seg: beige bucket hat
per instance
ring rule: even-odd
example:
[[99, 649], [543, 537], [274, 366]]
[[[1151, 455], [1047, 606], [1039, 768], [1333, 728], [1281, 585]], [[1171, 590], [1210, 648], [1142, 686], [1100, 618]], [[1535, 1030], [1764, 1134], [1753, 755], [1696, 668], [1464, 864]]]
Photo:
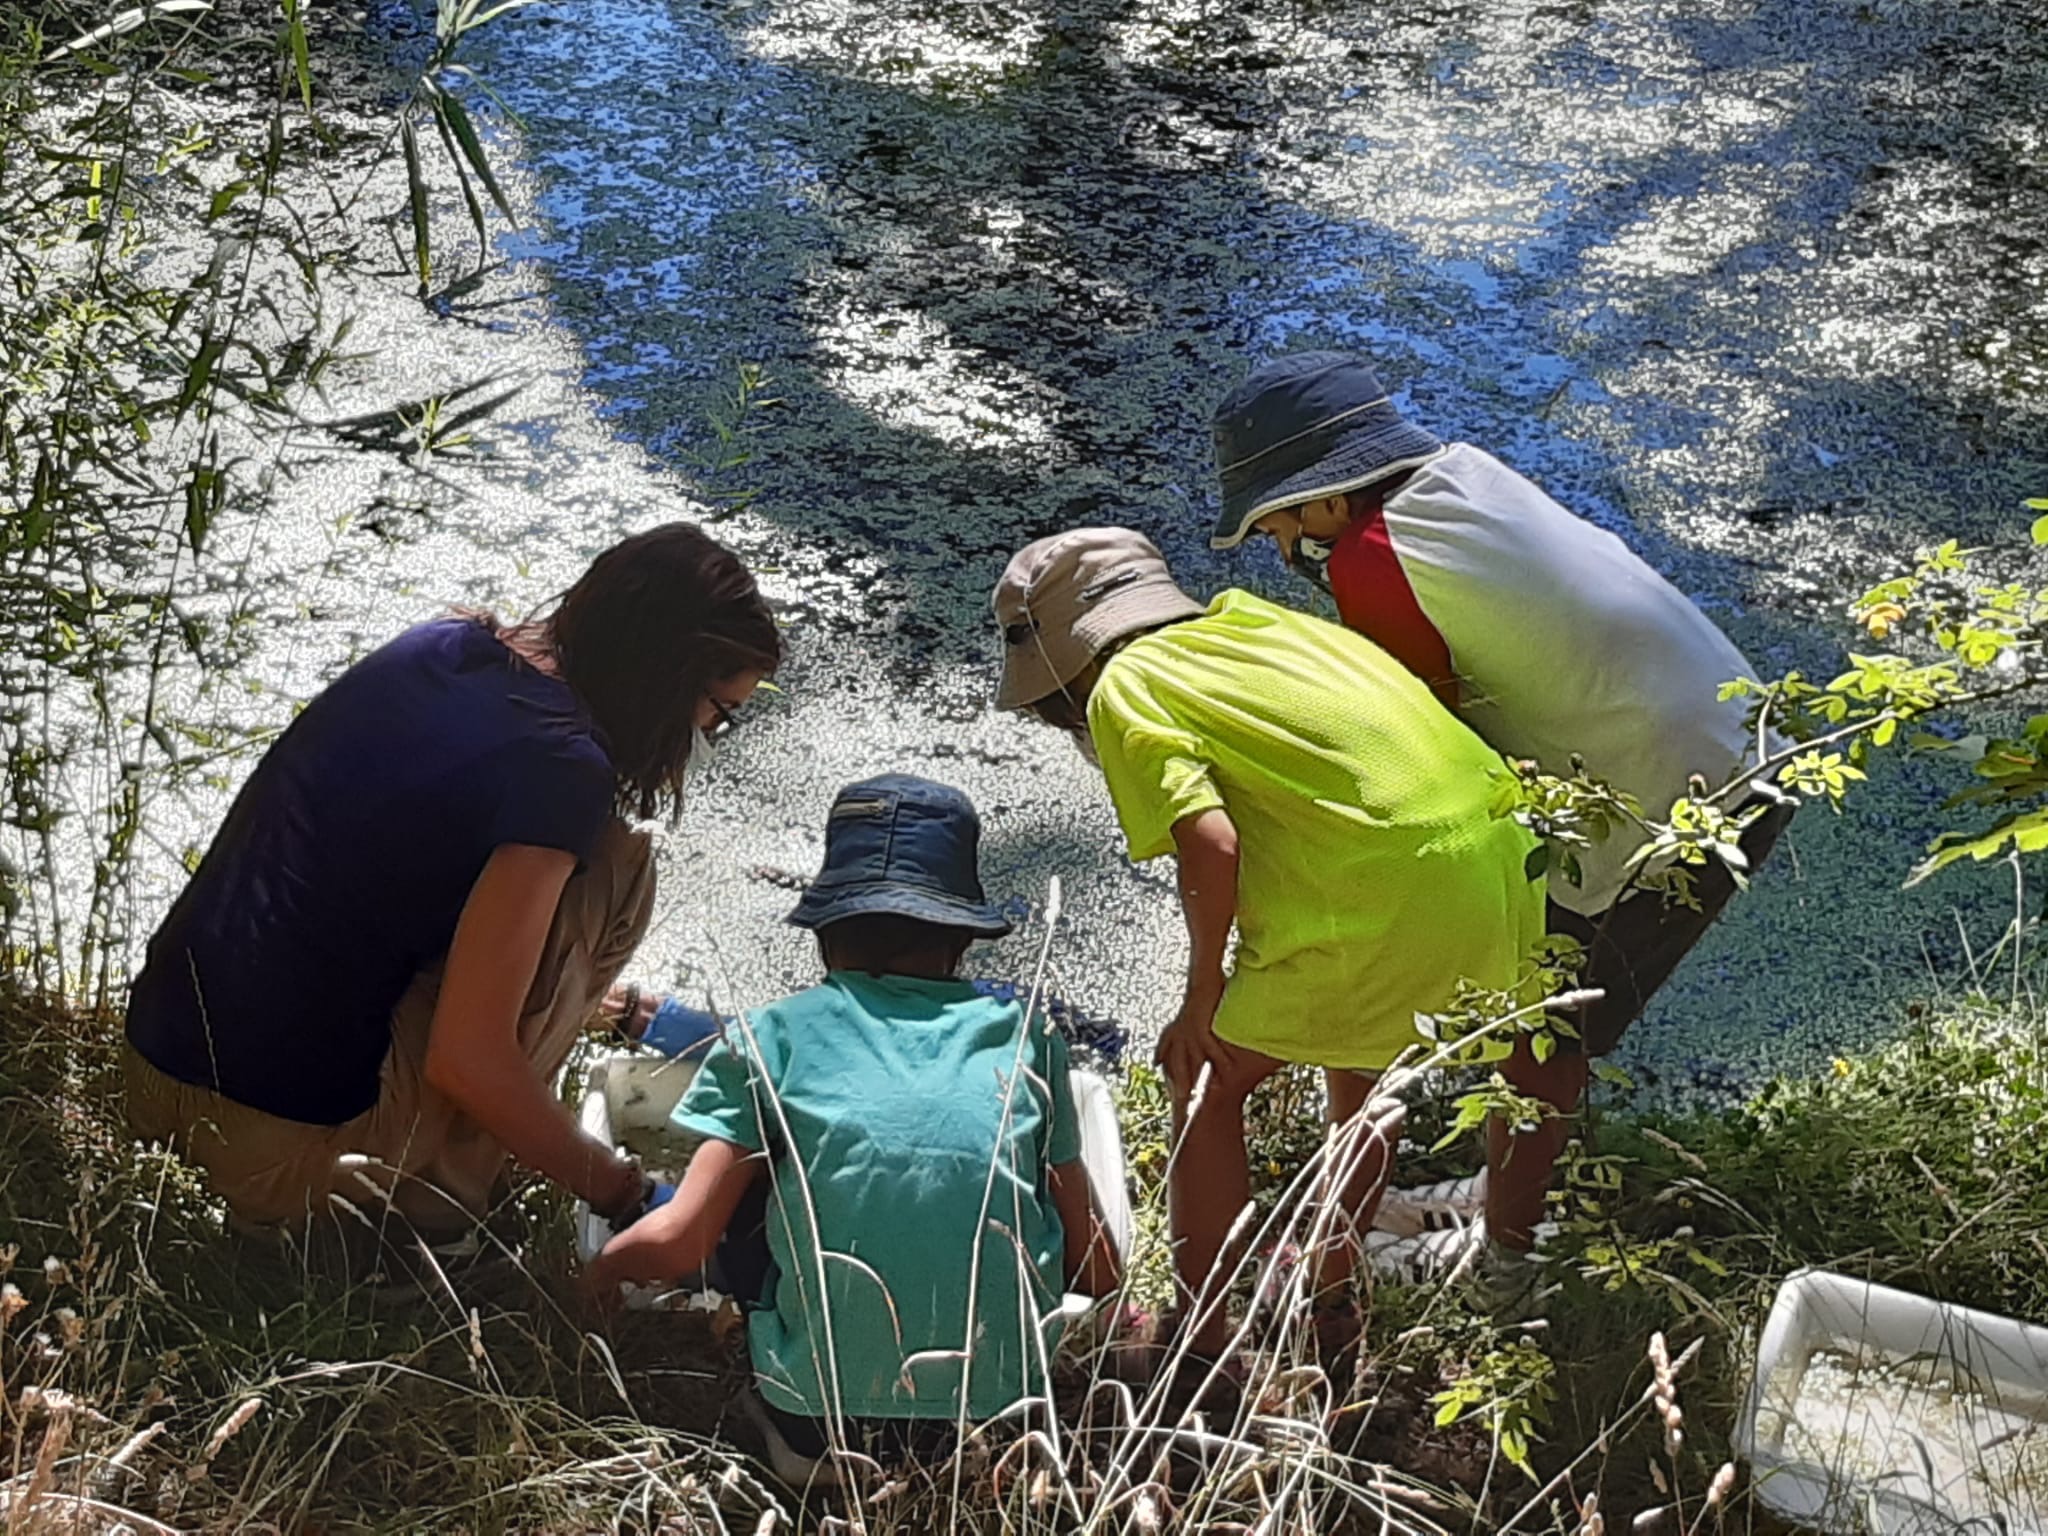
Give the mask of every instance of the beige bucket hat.
[[1013, 557], [995, 587], [992, 606], [1003, 640], [1003, 669], [996, 699], [997, 708], [1018, 709], [1053, 694], [1079, 674], [1107, 645], [1132, 633], [1203, 613], [1205, 607], [1178, 588], [1159, 550], [1141, 533], [1121, 527], [1080, 528], [1032, 542]]

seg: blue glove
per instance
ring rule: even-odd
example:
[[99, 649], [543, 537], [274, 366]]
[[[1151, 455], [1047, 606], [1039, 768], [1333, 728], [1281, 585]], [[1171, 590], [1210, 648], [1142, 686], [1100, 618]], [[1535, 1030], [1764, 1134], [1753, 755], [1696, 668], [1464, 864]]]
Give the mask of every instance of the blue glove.
[[721, 1033], [718, 1017], [710, 1011], [688, 1007], [671, 995], [660, 1004], [640, 1038], [640, 1043], [672, 1058], [700, 1052]]
[[664, 1181], [652, 1181], [651, 1187], [646, 1197], [643, 1215], [667, 1204], [677, 1193], [678, 1186]]

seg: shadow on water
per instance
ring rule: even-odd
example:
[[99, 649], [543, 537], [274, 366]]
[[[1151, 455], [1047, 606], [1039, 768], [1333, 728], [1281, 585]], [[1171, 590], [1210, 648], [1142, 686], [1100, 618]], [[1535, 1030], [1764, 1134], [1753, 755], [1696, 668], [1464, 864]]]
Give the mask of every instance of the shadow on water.
[[[728, 32], [697, 15], [688, 30], [706, 80], [733, 72], [741, 93], [694, 109], [748, 137], [737, 158], [780, 162], [779, 179], [736, 201], [723, 174], [701, 204], [683, 187], [663, 214], [694, 231], [687, 300], [653, 305], [616, 267], [618, 222], [641, 214], [595, 215], [605, 234], [558, 258], [559, 302], [572, 319], [592, 303], [590, 382], [609, 393], [626, 429], [662, 453], [686, 446], [708, 397], [739, 358], [767, 360], [784, 401], [752, 473], [759, 511], [788, 536], [787, 559], [807, 563], [820, 616], [911, 668], [984, 649], [978, 619], [1001, 558], [1026, 539], [1084, 520], [1133, 520], [1190, 560], [1190, 582], [1215, 584], [1225, 572], [1200, 553], [1185, 498], [1201, 499], [1202, 409], [1188, 395], [1212, 393], [1231, 377], [1238, 341], [1215, 301], [1247, 275], [1221, 238], [1266, 202], [1234, 143], [1260, 123], [1259, 93], [1234, 80], [1179, 99], [1148, 89], [1117, 66], [1109, 13], [1052, 25], [986, 18], [1008, 44], [1029, 33], [992, 86], [935, 95], [832, 73], [730, 61]], [[558, 230], [561, 160], [531, 99], [525, 101]], [[672, 82], [648, 82], [632, 99], [660, 120]], [[904, 35], [943, 33], [937, 18], [895, 13]], [[650, 50], [655, 71], [685, 68], [688, 51]], [[861, 591], [852, 613], [830, 602], [849, 582]], [[571, 220], [589, 215], [588, 189], [575, 187]], [[624, 285], [633, 301], [610, 305], [600, 296]], [[754, 24], [766, 31], [803, 30], [785, 19]], [[635, 114], [628, 136], [649, 132], [649, 117]]]
[[[2010, 508], [2036, 468], [2008, 437], [2015, 403], [1986, 372], [1957, 366], [1966, 335], [1926, 338], [1897, 368], [1868, 367], [1871, 338], [1800, 335], [1860, 316], [1799, 313], [1799, 277], [1824, 263], [1882, 262], [1894, 332], [1901, 296], [1934, 308], [1956, 268], [1913, 246], [1868, 190], [1925, 148], [1977, 169], [1982, 204], [2017, 170], [1999, 92], [1968, 96], [1988, 120], [1924, 118], [1956, 60], [2006, 43], [2014, 97], [2040, 59], [2011, 56], [2012, 16], [1936, 17], [1938, 49], [1917, 30], [1787, 7], [1672, 25], [1652, 39], [1636, 24], [1554, 6], [1521, 15], [1534, 47], [1509, 62], [1494, 11], [1293, 10], [1284, 21], [1129, 3], [1031, 15], [951, 5], [876, 11], [798, 3], [731, 9], [613, 3], [520, 48], [516, 71], [554, 236], [525, 246], [554, 264], [557, 307], [587, 338], [588, 376], [626, 432], [671, 458], [692, 446], [708, 401], [738, 359], [769, 362], [786, 402], [749, 475], [797, 557], [868, 583], [859, 631], [914, 658], [925, 655], [1017, 542], [1085, 518], [1127, 516], [1166, 543], [1197, 585], [1230, 577], [1198, 539], [1209, 496], [1204, 415], [1251, 349], [1354, 342], [1371, 348], [1439, 431], [1495, 445], [1583, 510], [1674, 558], [1691, 538], [1658, 516], [1669, 501], [1692, 501], [1734, 548], [1659, 561], [1707, 592], [1738, 600], [1777, 527], [1823, 515], [1868, 513], [1893, 546]], [[1569, 112], [1564, 128], [1488, 138], [1490, 102], [1519, 80], [1537, 102], [1614, 97], [1644, 122], [1607, 143]], [[1935, 483], [1878, 504], [1865, 475], [1896, 476], [1902, 455]], [[1975, 296], [2017, 323], [2030, 311], [2016, 271]], [[1379, 123], [1437, 135], [1432, 145], [1360, 134]], [[1845, 143], [1845, 98], [1877, 125]], [[1449, 176], [1501, 183], [1490, 207]]]
[[[782, 403], [762, 416], [735, 541], [795, 594], [800, 676], [879, 675], [902, 710], [964, 727], [982, 714], [989, 680], [985, 595], [1006, 554], [1030, 538], [1087, 520], [1129, 521], [1160, 541], [1191, 588], [1242, 581], [1297, 597], [1268, 554], [1211, 555], [1207, 411], [1252, 353], [1322, 344], [1368, 348], [1421, 420], [1498, 452], [1634, 543], [1722, 620], [1763, 668], [1826, 667], [1844, 638], [1827, 616], [1887, 561], [1929, 536], [2010, 528], [2014, 503], [2048, 484], [2036, 390], [2048, 352], [2024, 261], [2048, 227], [2033, 119], [2048, 52], [2021, 5], [1717, 4], [1666, 10], [1601, 4], [1224, 6], [1205, 0], [1083, 0], [1071, 5], [597, 0], [504, 30], [493, 72], [523, 116], [545, 226], [504, 243], [550, 268], [553, 310], [582, 338], [588, 385], [620, 431], [686, 471], [708, 407], [743, 360], [767, 365]], [[1902, 961], [1842, 1002], [1825, 956], [1871, 928], [1902, 956], [1947, 918], [1888, 892], [1836, 922], [1932, 825], [1928, 774], [1895, 773], [1851, 820], [1805, 832], [1802, 876], [1760, 894], [1702, 956], [1679, 1000], [1745, 1041], [1798, 1026], [1809, 1054], [1898, 985]], [[1022, 863], [1105, 860], [1096, 824], [1024, 830]], [[1797, 974], [1766, 1005], [1727, 1001], [1723, 981], [1761, 966]], [[1772, 925], [1825, 926], [1796, 949]]]

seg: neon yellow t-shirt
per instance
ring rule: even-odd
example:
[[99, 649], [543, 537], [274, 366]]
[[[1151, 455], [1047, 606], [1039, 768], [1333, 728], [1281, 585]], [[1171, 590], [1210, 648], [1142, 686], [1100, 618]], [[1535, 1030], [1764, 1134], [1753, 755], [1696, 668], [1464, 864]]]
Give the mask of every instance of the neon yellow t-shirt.
[[1183, 818], [1220, 806], [1239, 833], [1238, 951], [1215, 1027], [1224, 1040], [1288, 1061], [1377, 1072], [1418, 1038], [1413, 1016], [1445, 1007], [1460, 977], [1497, 989], [1515, 985], [1544, 929], [1543, 885], [1523, 872], [1533, 840], [1520, 826], [1488, 812], [1494, 774], [1504, 771], [1500, 759], [1391, 656], [1350, 631], [1232, 589], [1217, 596], [1204, 614], [1142, 636], [1110, 659], [1089, 700], [1089, 727], [1133, 860], [1173, 852], [1172, 827]]

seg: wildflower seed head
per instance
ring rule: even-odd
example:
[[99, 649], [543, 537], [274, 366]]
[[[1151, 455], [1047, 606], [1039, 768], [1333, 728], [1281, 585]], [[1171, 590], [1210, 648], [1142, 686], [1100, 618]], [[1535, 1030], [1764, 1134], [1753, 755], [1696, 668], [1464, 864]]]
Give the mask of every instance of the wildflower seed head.
[[1726, 1462], [1718, 1470], [1709, 1487], [1706, 1497], [1706, 1503], [1710, 1508], [1719, 1504], [1728, 1496], [1735, 1482], [1736, 1471], [1733, 1462]]
[[262, 1406], [262, 1399], [253, 1397], [244, 1400], [213, 1433], [202, 1454], [202, 1463], [210, 1463], [227, 1443], [244, 1428]]

